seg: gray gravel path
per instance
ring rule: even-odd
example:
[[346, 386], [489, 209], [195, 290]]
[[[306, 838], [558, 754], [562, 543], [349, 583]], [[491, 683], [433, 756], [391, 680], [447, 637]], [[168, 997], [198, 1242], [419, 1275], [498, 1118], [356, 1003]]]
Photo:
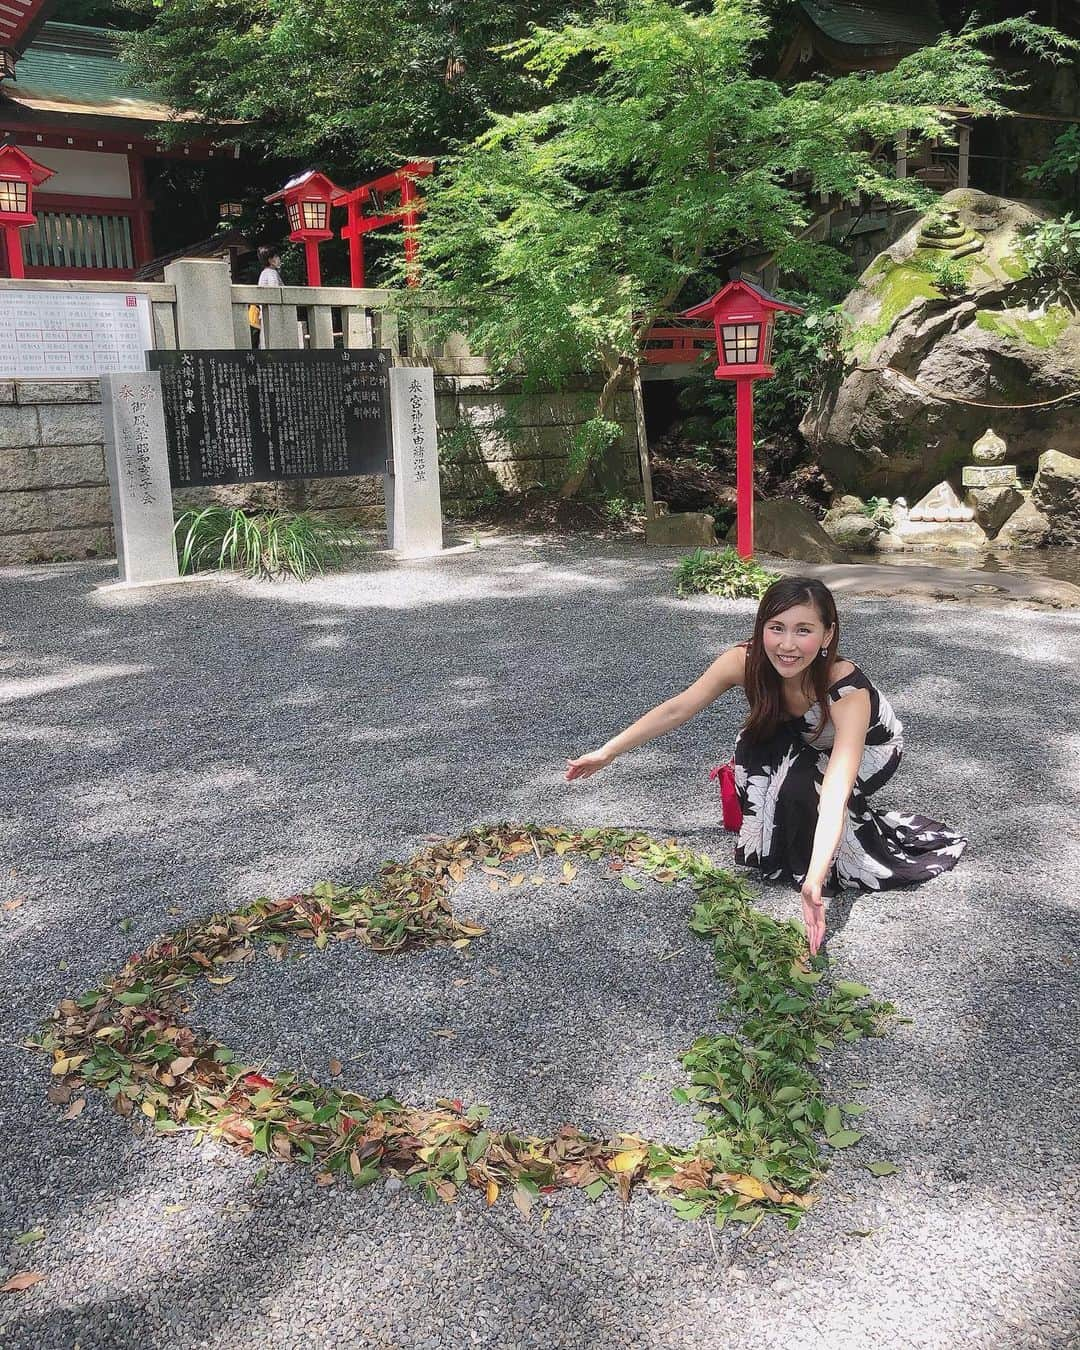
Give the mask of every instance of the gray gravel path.
[[[318, 1189], [304, 1168], [260, 1169], [230, 1150], [139, 1136], [95, 1097], [73, 1122], [45, 1101], [42, 1068], [17, 1043], [61, 996], [87, 987], [161, 930], [260, 893], [284, 894], [324, 877], [362, 881], [382, 859], [485, 818], [628, 825], [681, 836], [730, 861], [705, 769], [728, 752], [741, 715], [736, 696], [585, 784], [564, 785], [561, 763], [695, 676], [722, 646], [748, 633], [751, 604], [671, 597], [672, 555], [608, 543], [519, 539], [465, 554], [294, 586], [211, 583], [137, 593], [99, 592], [108, 564], [0, 570], [1, 900], [25, 899], [0, 915], [0, 1271], [41, 1270], [47, 1279], [24, 1295], [0, 1295], [0, 1343], [8, 1350], [115, 1347], [537, 1347], [1064, 1348], [1077, 1342], [1077, 872], [1079, 617], [1065, 612], [845, 598], [843, 650], [873, 674], [908, 727], [909, 750], [888, 802], [934, 814], [968, 831], [973, 847], [956, 871], [919, 890], [842, 904], [833, 915], [832, 956], [913, 1018], [886, 1040], [838, 1050], [824, 1069], [837, 1099], [866, 1101], [865, 1142], [839, 1158], [820, 1204], [795, 1235], [766, 1224], [748, 1238], [678, 1222], [661, 1203], [557, 1195], [543, 1226], [472, 1196], [437, 1210], [393, 1186]], [[563, 1119], [684, 1137], [686, 1112], [668, 1103], [678, 1049], [717, 1021], [705, 950], [684, 928], [687, 896], [651, 887], [634, 895], [585, 867], [573, 883], [496, 896], [469, 882], [461, 902], [493, 930], [465, 954], [440, 950], [389, 961], [346, 949], [282, 967], [259, 963], [192, 1013], [244, 1051], [321, 1073], [336, 1055], [355, 1085], [396, 1086], [418, 1101], [446, 1093], [490, 1102], [498, 1118], [537, 1128]], [[901, 1176], [877, 1181], [857, 1164], [873, 1156], [898, 1161]], [[794, 894], [768, 889], [763, 906], [790, 913]], [[39, 1225], [45, 1238], [25, 1248], [11, 1239]]]

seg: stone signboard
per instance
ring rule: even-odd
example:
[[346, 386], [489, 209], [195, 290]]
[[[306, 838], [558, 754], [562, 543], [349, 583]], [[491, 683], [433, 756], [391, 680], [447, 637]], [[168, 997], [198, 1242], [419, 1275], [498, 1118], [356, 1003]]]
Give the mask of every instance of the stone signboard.
[[101, 377], [106, 469], [109, 479], [120, 581], [128, 586], [176, 580], [178, 572], [173, 525], [173, 511], [160, 380], [156, 372], [108, 374]]
[[419, 556], [440, 551], [443, 546], [441, 499], [437, 444], [433, 371], [429, 368], [396, 367], [390, 370], [390, 387], [393, 433], [393, 472], [387, 475], [386, 487], [388, 542], [392, 549], [406, 556]]
[[112, 372], [145, 370], [147, 349], [152, 348], [151, 303], [146, 295], [136, 292], [51, 291], [28, 289], [0, 289], [0, 373], [5, 378], [89, 378]]
[[151, 367], [161, 371], [173, 487], [385, 473], [389, 454], [389, 351], [351, 349], [284, 351], [158, 351], [150, 354]]

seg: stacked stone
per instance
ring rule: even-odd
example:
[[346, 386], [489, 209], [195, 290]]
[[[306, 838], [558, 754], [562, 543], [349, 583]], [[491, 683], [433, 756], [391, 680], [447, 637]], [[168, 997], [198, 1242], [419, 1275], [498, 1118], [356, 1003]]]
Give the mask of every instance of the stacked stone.
[[972, 454], [975, 463], [962, 468], [962, 485], [967, 490], [965, 499], [975, 518], [989, 536], [994, 536], [1023, 503], [1023, 497], [1020, 491], [1016, 464], [1005, 464], [1007, 449], [1005, 441], [989, 428], [973, 445]]

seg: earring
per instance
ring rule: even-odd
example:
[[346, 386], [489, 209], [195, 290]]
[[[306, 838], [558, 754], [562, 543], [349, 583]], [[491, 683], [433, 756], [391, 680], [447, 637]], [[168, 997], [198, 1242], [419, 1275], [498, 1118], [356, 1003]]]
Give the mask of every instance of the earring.
[[828, 647], [822, 647], [820, 651], [820, 655], [823, 659], [827, 657], [828, 653]]

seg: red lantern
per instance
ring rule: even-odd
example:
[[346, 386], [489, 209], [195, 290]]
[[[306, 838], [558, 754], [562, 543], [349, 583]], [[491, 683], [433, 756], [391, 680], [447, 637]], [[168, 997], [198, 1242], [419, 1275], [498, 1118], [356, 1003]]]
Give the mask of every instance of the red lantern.
[[290, 180], [280, 191], [265, 198], [266, 203], [284, 200], [290, 230], [289, 241], [304, 242], [308, 285], [321, 286], [321, 272], [318, 249], [319, 242], [334, 237], [329, 225], [331, 207], [335, 197], [340, 196], [341, 190], [323, 174], [310, 170]]
[[737, 544], [739, 555], [747, 559], [753, 555], [753, 380], [773, 377], [774, 371], [770, 363], [774, 320], [777, 312], [803, 314], [804, 310], [776, 299], [758, 287], [741, 279], [734, 279], [707, 301], [684, 312], [682, 318], [712, 318], [715, 327], [718, 363], [714, 373], [716, 378], [735, 380], [736, 386]]
[[7, 145], [0, 148], [0, 224], [4, 231], [9, 275], [13, 278], [25, 277], [19, 230], [36, 223], [33, 207], [33, 189], [51, 177], [55, 171], [33, 160], [17, 147]]

